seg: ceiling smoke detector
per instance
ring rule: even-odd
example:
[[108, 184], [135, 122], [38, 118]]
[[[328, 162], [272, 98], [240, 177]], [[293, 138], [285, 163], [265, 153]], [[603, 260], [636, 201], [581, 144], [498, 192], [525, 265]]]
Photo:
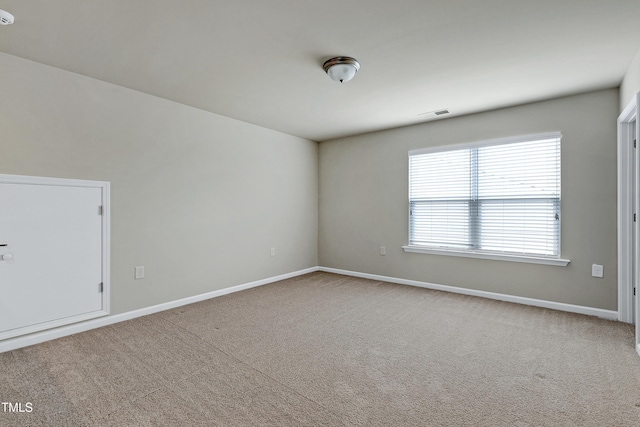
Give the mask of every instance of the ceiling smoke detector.
[[8, 12], [5, 11], [0, 9], [0, 25], [9, 25], [14, 23], [14, 16]]

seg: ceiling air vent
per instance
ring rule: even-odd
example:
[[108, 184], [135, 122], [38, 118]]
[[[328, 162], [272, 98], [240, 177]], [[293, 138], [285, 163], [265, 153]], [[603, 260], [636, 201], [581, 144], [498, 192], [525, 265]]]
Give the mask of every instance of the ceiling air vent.
[[441, 109], [439, 110], [432, 111], [421, 113], [419, 113], [418, 116], [438, 116], [448, 114], [451, 112], [447, 109]]

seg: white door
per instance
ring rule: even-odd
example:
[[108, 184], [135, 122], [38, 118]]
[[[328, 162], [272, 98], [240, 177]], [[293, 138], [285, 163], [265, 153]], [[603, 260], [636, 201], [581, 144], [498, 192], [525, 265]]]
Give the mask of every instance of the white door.
[[638, 224], [640, 212], [640, 149], [637, 148], [638, 125], [640, 124], [636, 118], [632, 123], [631, 129], [632, 133], [631, 138], [634, 144], [632, 168], [632, 183], [631, 187], [632, 199], [632, 203], [634, 214], [632, 232], [632, 272], [631, 272], [633, 291], [633, 310], [634, 318], [633, 320], [636, 325], [636, 350], [640, 355], [640, 304], [638, 303], [640, 296], [640, 286], [638, 281], [640, 274], [640, 237]]
[[89, 181], [61, 180], [0, 175], [0, 340], [108, 314], [107, 300], [104, 292], [106, 259], [105, 204], [109, 184]]

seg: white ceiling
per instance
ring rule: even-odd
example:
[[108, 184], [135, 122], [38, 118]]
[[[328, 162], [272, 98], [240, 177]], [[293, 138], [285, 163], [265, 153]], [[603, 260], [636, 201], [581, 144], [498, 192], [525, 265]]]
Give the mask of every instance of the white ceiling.
[[[421, 113], [447, 108], [452, 112], [449, 117], [619, 85], [640, 44], [640, 0], [181, 0], [0, 0], [0, 8], [15, 14], [15, 24], [0, 28], [0, 51], [283, 132], [317, 141], [435, 119]], [[342, 85], [327, 78], [321, 66], [325, 59], [341, 55], [354, 56], [362, 65], [353, 81]]]

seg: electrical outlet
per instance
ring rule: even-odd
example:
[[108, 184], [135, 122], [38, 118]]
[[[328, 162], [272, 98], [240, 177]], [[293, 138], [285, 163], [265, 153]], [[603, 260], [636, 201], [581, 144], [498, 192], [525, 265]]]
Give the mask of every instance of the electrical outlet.
[[386, 248], [384, 246], [380, 246], [380, 254], [381, 256], [385, 256], [386, 254]]
[[135, 269], [134, 279], [143, 279], [145, 274], [144, 270], [144, 266], [136, 266]]
[[270, 256], [272, 257], [276, 256], [276, 251], [275, 247], [272, 247], [270, 250]]

